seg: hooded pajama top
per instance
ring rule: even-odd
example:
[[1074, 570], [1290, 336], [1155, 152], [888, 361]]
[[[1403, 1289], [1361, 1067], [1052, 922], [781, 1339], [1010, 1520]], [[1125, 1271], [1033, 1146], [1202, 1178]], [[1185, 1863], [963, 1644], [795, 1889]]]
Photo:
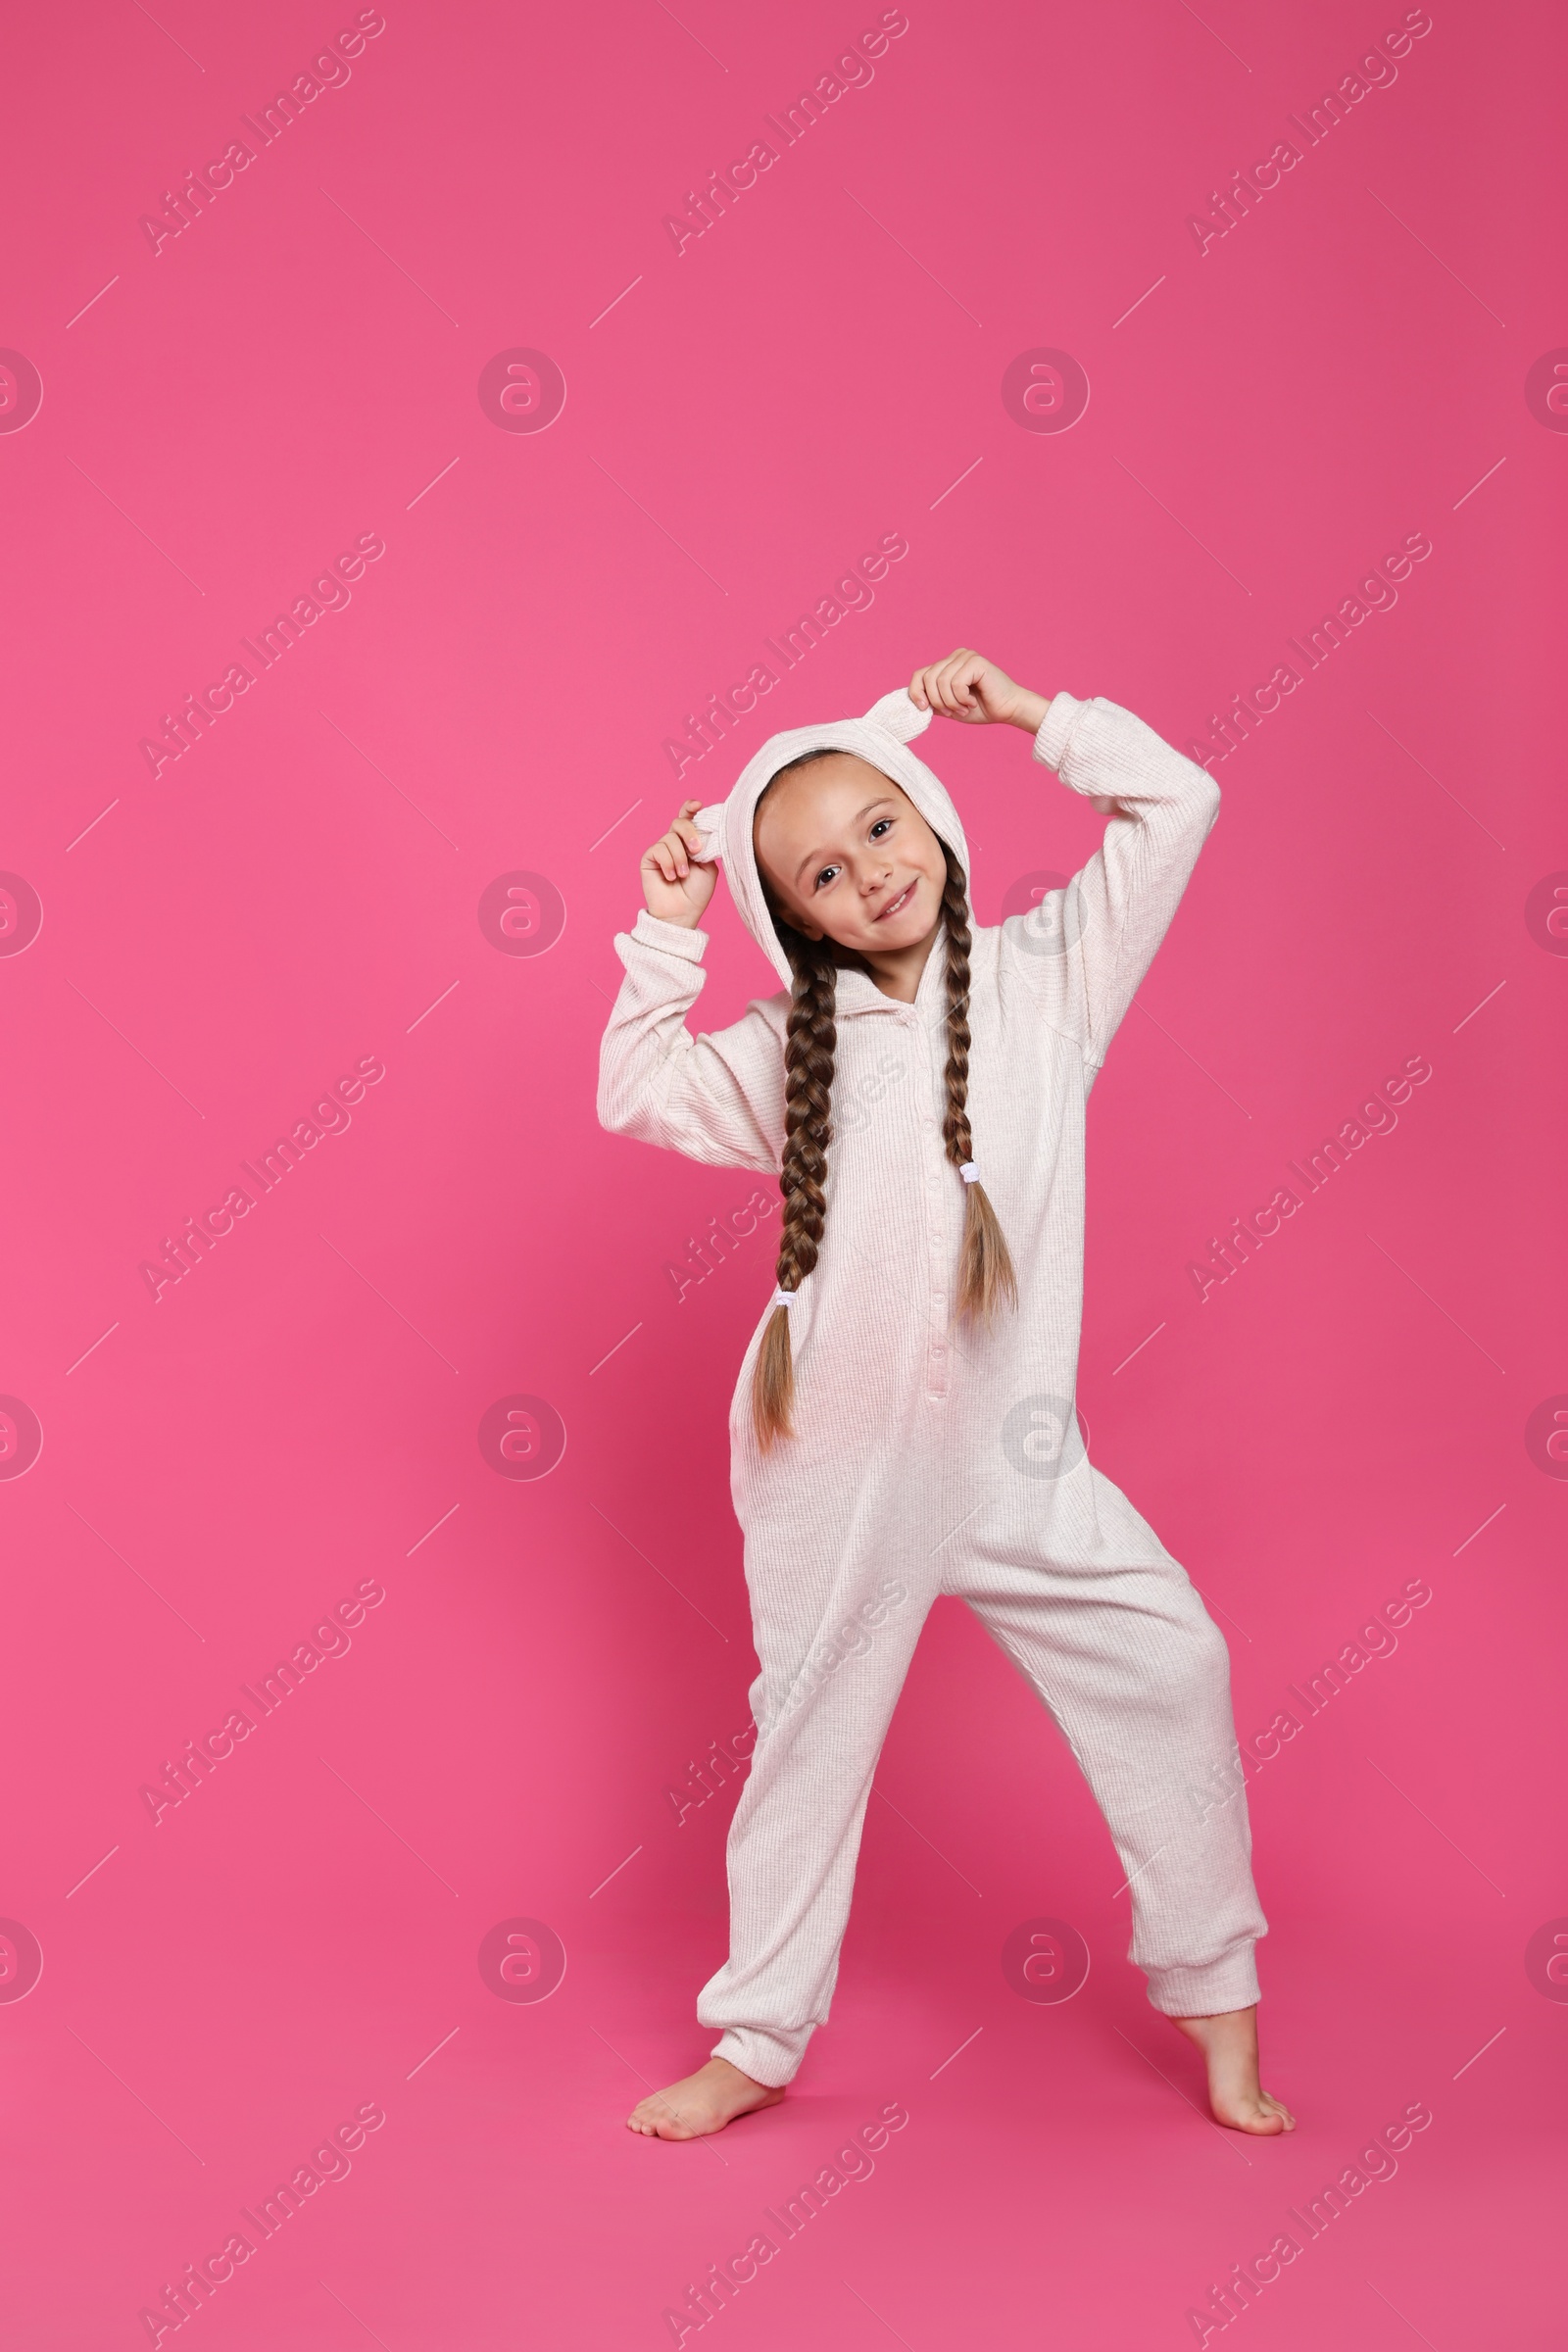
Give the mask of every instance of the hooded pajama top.
[[[770, 1307], [762, 1307], [729, 1409], [733, 1478], [760, 1668], [751, 1698], [759, 1735], [730, 1833], [731, 1955], [699, 1998], [699, 2022], [723, 2030], [714, 2050], [764, 2083], [789, 2081], [831, 1999], [871, 1777], [918, 1632], [938, 1593], [960, 1594], [1034, 1688], [1071, 1745], [1112, 1832], [1131, 1897], [1132, 1946], [1157, 2008], [1208, 2015], [1257, 2000], [1252, 1943], [1267, 1928], [1254, 1894], [1225, 1647], [1184, 1572], [1121, 1492], [1088, 1463], [1074, 1410], [1083, 1278], [1085, 1107], [1096, 1072], [1171, 919], [1219, 806], [1217, 785], [1127, 710], [1058, 692], [1039, 727], [1033, 755], [1110, 817], [1102, 847], [1066, 886], [995, 928], [972, 925], [968, 1107], [975, 1163], [1009, 1245], [1020, 1296], [986, 1331], [953, 1321], [965, 1186], [945, 1153], [945, 944], [933, 945], [912, 1004], [886, 996], [865, 972], [840, 970], [822, 1249], [791, 1310], [795, 1435], [761, 1453], [751, 1427], [751, 1377]], [[790, 730], [761, 747], [725, 803], [698, 815], [707, 855], [722, 855], [736, 905], [786, 986], [723, 1031], [694, 1036], [685, 1021], [701, 991], [707, 935], [643, 913], [614, 941], [626, 974], [602, 1045], [599, 1113], [605, 1127], [710, 1163], [778, 1173], [783, 1153], [789, 962], [766, 910], [752, 850], [752, 812], [771, 774], [800, 752], [824, 745], [857, 754], [898, 783], [969, 872], [963, 830], [947, 791], [907, 747], [930, 719], [899, 689], [860, 719]]]

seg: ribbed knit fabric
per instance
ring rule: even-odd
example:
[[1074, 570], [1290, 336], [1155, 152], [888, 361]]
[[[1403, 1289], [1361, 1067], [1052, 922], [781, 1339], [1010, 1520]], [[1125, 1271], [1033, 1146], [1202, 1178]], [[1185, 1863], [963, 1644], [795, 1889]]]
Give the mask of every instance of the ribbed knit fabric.
[[[830, 2004], [872, 1772], [921, 1626], [937, 1593], [960, 1594], [1035, 1690], [1070, 1744], [1110, 1829], [1129, 1886], [1134, 1959], [1157, 2008], [1180, 2016], [1241, 2008], [1258, 1999], [1252, 1943], [1267, 1929], [1253, 1888], [1225, 1644], [1183, 1571], [1122, 1493], [1088, 1463], [1073, 1414], [1083, 1278], [1085, 1104], [1095, 1074], [1172, 916], [1219, 806], [1215, 783], [1123, 708], [1056, 694], [1035, 738], [1034, 755], [1111, 817], [1102, 847], [1067, 886], [998, 927], [972, 929], [968, 1102], [975, 1159], [1014, 1258], [1020, 1302], [983, 1333], [952, 1319], [965, 1187], [943, 1151], [946, 1041], [943, 942], [931, 951], [912, 1005], [888, 998], [864, 972], [841, 971], [823, 1248], [791, 1311], [796, 1435], [761, 1454], [750, 1424], [751, 1376], [768, 1310], [765, 1299], [731, 1402], [732, 1495], [741, 1525], [760, 1671], [751, 1694], [759, 1736], [730, 1832], [731, 1952], [697, 2003], [721, 2054], [761, 2082], [788, 2082]], [[753, 1004], [731, 1028], [695, 1037], [685, 1021], [703, 987], [706, 936], [644, 912], [614, 941], [626, 972], [602, 1047], [599, 1113], [604, 1126], [710, 1163], [778, 1171], [783, 1150], [786, 992]], [[775, 767], [817, 741], [855, 749], [899, 782], [966, 865], [962, 828], [943, 787], [899, 739], [874, 727], [868, 718], [776, 737], [751, 763], [722, 814], [732, 893], [755, 931], [761, 901], [749, 858], [751, 808]]]

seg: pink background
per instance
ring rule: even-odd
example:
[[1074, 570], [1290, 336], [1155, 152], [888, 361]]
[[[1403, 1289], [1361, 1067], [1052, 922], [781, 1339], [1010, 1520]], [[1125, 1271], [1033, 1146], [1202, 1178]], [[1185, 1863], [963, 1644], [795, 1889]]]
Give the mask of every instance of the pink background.
[[[1331, 91], [1404, 12], [910, 5], [907, 28], [726, 216], [677, 253], [664, 222], [881, 12], [809, 4], [540, 12], [391, 4], [349, 79], [155, 250], [141, 223], [345, 26], [354, 9], [197, 0], [14, 16], [4, 153], [10, 307], [0, 338], [9, 783], [0, 862], [8, 1151], [1, 1372], [7, 2333], [29, 2352], [152, 2340], [140, 2316], [363, 2105], [385, 2114], [328, 2183], [217, 2288], [199, 2320], [208, 2352], [669, 2343], [665, 2313], [893, 2100], [910, 2120], [710, 2327], [738, 2348], [966, 2344], [1139, 2349], [1195, 2341], [1188, 2311], [1417, 2100], [1434, 2122], [1260, 2297], [1251, 2348], [1556, 2346], [1547, 2137], [1567, 2025], [1537, 1931], [1567, 1930], [1558, 1779], [1563, 1464], [1560, 545], [1567, 416], [1541, 390], [1568, 330], [1561, 302], [1560, 15], [1442, 6], [1396, 69], [1309, 148], [1286, 119]], [[604, 1135], [593, 1114], [637, 858], [687, 789], [714, 799], [774, 728], [862, 710], [919, 663], [974, 644], [1049, 693], [1106, 695], [1187, 749], [1410, 533], [1433, 552], [1216, 769], [1225, 805], [1186, 902], [1095, 1091], [1081, 1401], [1095, 1456], [1208, 1596], [1247, 1739], [1411, 1578], [1433, 1598], [1254, 1781], [1268, 2072], [1299, 2114], [1289, 2142], [1245, 2143], [1205, 2122], [1192, 2054], [1147, 2006], [1114, 1854], [1065, 1750], [1019, 1679], [953, 1603], [937, 1607], [895, 1722], [871, 1809], [836, 2011], [779, 2113], [703, 2146], [649, 2144], [620, 2127], [708, 2045], [691, 2022], [725, 1935], [722, 1842], [734, 1783], [678, 1819], [669, 1791], [745, 1723], [752, 1669], [723, 1406], [770, 1275], [755, 1239], [678, 1300], [665, 1267], [749, 1195], [742, 1172], [708, 1171]], [[933, 731], [974, 843], [984, 921], [1020, 878], [1090, 854], [1101, 828], [1008, 735]], [[887, 532], [909, 553], [679, 785], [662, 745]], [[1412, 1055], [1433, 1074], [1300, 1214], [1200, 1303], [1188, 1266]], [[385, 554], [155, 780], [142, 740], [365, 534]], [[155, 1303], [141, 1265], [365, 1057], [385, 1075]], [[155, 1825], [142, 1792], [347, 1594], [381, 1590], [351, 1638]], [[1021, 1999], [1000, 1965], [1008, 1936], [1050, 1916], [1092, 1954], [1065, 2004]], [[492, 1406], [542, 1398], [566, 1433], [542, 1479], [502, 1476], [477, 1433]], [[1070, 430], [1028, 429], [1001, 394], [1007, 368], [1069, 353], [1091, 386]], [[503, 876], [545, 877], [566, 909], [547, 952], [506, 953], [480, 897]], [[542, 2002], [501, 1998], [490, 1931], [532, 1920], [561, 1939], [565, 1979]], [[1200, 252], [1210, 192], [1295, 134], [1302, 160]], [[709, 1024], [769, 985], [719, 901]], [[546, 355], [564, 408], [480, 404], [481, 371]]]

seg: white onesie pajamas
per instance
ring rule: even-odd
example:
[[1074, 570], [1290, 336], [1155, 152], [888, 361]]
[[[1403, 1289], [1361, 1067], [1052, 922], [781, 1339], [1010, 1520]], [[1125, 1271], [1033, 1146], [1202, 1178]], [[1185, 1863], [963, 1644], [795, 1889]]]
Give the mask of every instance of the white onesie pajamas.
[[[968, 1106], [976, 1166], [1009, 1244], [1020, 1298], [984, 1330], [952, 1319], [965, 1187], [945, 1153], [945, 942], [934, 944], [911, 1005], [894, 1000], [859, 970], [840, 970], [823, 1246], [791, 1309], [796, 1434], [761, 1453], [751, 1427], [751, 1378], [769, 1307], [753, 1335], [729, 1410], [733, 1480], [760, 1669], [750, 1699], [759, 1734], [728, 1839], [731, 1951], [697, 2002], [700, 2023], [722, 2031], [713, 2050], [762, 2083], [784, 2084], [830, 2006], [872, 1774], [923, 1620], [938, 1593], [960, 1595], [1030, 1683], [1070, 1743], [1109, 1828], [1130, 1887], [1133, 1960], [1147, 1975], [1152, 2005], [1172, 2015], [1217, 2014], [1257, 2000], [1253, 1941], [1267, 1930], [1250, 1878], [1249, 1823], [1233, 1726], [1227, 1649], [1182, 1568], [1120, 1491], [1088, 1463], [1073, 1410], [1083, 1281], [1085, 1103], [1097, 1070], [1170, 921], [1219, 805], [1215, 782], [1125, 709], [1057, 693], [1037, 732], [1034, 755], [1110, 817], [1102, 847], [1065, 887], [996, 928], [972, 927]], [[751, 848], [754, 806], [774, 771], [804, 751], [825, 745], [854, 753], [897, 781], [969, 873], [964, 834], [948, 793], [907, 747], [929, 720], [900, 688], [861, 719], [790, 730], [766, 743], [724, 802], [697, 818], [746, 921], [786, 986], [726, 1029], [694, 1037], [685, 1020], [704, 984], [705, 934], [643, 913], [615, 942], [626, 974], [603, 1042], [598, 1114], [606, 1127], [710, 1163], [778, 1172], [783, 1152], [789, 962], [768, 915]]]

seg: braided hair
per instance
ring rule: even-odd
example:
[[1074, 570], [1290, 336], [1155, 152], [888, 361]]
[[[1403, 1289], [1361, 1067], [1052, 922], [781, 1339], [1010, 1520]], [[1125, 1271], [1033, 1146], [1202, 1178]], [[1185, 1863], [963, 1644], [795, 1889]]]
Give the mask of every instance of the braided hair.
[[[825, 1219], [824, 1180], [831, 1135], [831, 1098], [836, 1053], [836, 979], [841, 963], [862, 968], [861, 959], [828, 940], [812, 941], [791, 924], [775, 895], [760, 872], [766, 901], [792, 970], [791, 1000], [786, 1028], [785, 1143], [779, 1182], [784, 1204], [775, 1278], [780, 1289], [793, 1295], [817, 1264]], [[967, 1106], [971, 936], [964, 871], [944, 842], [947, 878], [942, 905], [946, 936], [947, 1058], [944, 1138], [947, 1158], [957, 1169], [974, 1157]], [[957, 1317], [988, 1324], [1004, 1298], [1016, 1305], [1017, 1280], [1002, 1228], [981, 1182], [967, 1183], [956, 1307]], [[776, 1438], [793, 1436], [794, 1372], [788, 1310], [780, 1304], [768, 1318], [754, 1373], [752, 1405], [755, 1434], [764, 1453]], [[782, 774], [835, 753], [825, 748], [808, 752], [779, 769], [758, 802]]]

